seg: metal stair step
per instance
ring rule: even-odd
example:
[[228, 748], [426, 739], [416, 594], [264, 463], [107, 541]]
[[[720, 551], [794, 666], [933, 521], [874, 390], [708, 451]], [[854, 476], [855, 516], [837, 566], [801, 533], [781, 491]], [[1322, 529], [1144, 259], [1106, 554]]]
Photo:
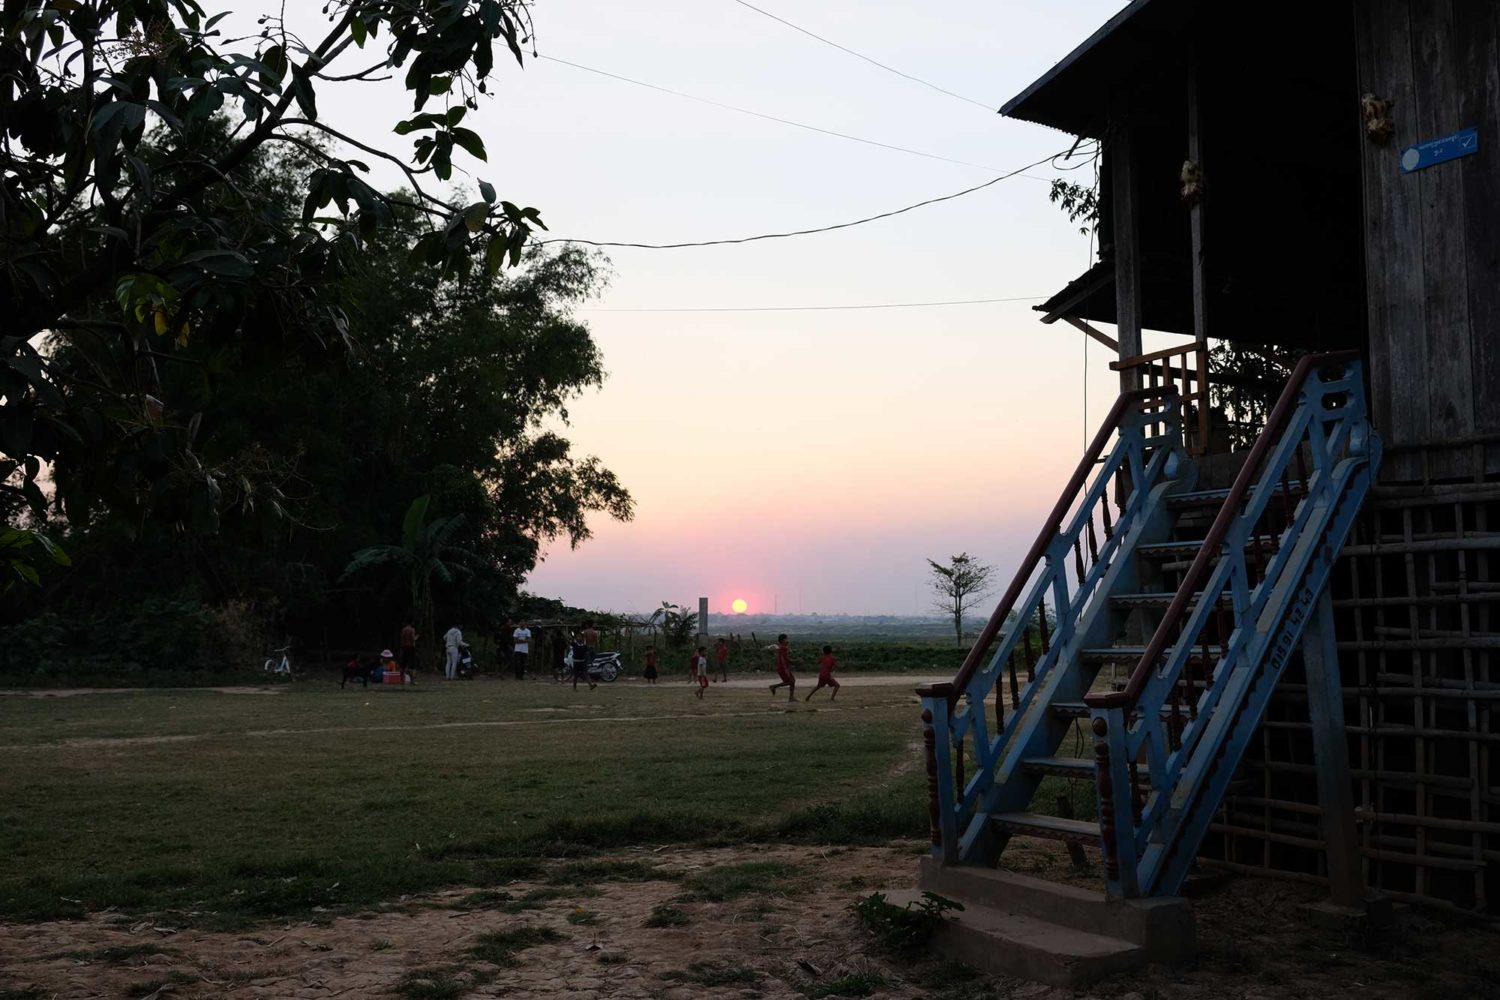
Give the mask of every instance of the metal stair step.
[[[1145, 646], [1115, 646], [1085, 649], [1080, 652], [1084, 662], [1095, 664], [1124, 663], [1133, 665], [1138, 662], [1145, 652]], [[1219, 651], [1211, 645], [1208, 651], [1208, 659], [1214, 661], [1219, 660]], [[1202, 650], [1195, 650], [1191, 660], [1202, 661]]]
[[[1144, 543], [1136, 547], [1138, 554], [1155, 559], [1186, 559], [1190, 560], [1196, 556], [1202, 545], [1202, 539], [1190, 539], [1155, 543]], [[1268, 554], [1279, 550], [1279, 537], [1267, 535], [1262, 537], [1262, 542]], [[1254, 553], [1255, 546], [1253, 541], [1245, 545], [1246, 553]]]
[[1060, 776], [1066, 778], [1081, 778], [1093, 781], [1095, 774], [1095, 765], [1093, 759], [1058, 757], [1034, 757], [1023, 759], [1021, 763], [1024, 770], [1031, 774]]
[[[1067, 719], [1086, 719], [1090, 717], [1091, 713], [1087, 704], [1081, 701], [1074, 702], [1055, 702], [1049, 705], [1049, 709], [1055, 717]], [[1162, 718], [1170, 718], [1170, 708], [1162, 705], [1161, 712]], [[1138, 713], [1133, 713], [1133, 716], [1138, 716]]]
[[[1175, 494], [1167, 497], [1169, 508], [1176, 509], [1211, 506], [1215, 507], [1220, 506], [1230, 493], [1228, 488], [1200, 490]], [[1293, 495], [1298, 496], [1304, 493], [1303, 484], [1298, 480], [1289, 480], [1287, 485]], [[1283, 488], [1278, 484], [1272, 491], [1272, 497], [1283, 494]], [[1256, 487], [1251, 487], [1246, 496], [1255, 496]]]
[[[1154, 592], [1114, 595], [1110, 599], [1112, 605], [1127, 608], [1168, 608], [1176, 595], [1172, 593]], [[1220, 595], [1217, 604], [1228, 605], [1231, 596], [1226, 592]], [[1194, 592], [1191, 607], [1196, 607], [1200, 600], [1203, 592]]]
[[1101, 839], [1100, 827], [1096, 822], [1092, 822], [1026, 813], [1002, 813], [990, 815], [990, 824], [1007, 834], [1055, 840], [1098, 847]]
[[1197, 540], [1179, 540], [1151, 543], [1143, 543], [1137, 546], [1137, 552], [1142, 555], [1150, 557], [1168, 558], [1175, 557], [1194, 557], [1201, 547], [1202, 539]]

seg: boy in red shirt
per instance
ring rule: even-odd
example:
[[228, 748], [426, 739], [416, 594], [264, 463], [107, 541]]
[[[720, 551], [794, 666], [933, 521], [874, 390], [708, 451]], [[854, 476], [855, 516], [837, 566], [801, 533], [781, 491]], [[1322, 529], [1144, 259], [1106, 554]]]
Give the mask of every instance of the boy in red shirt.
[[717, 641], [715, 648], [715, 655], [720, 676], [718, 680], [727, 682], [727, 662], [729, 654], [729, 648], [724, 637], [720, 637]]
[[649, 684], [655, 684], [658, 677], [658, 656], [656, 647], [653, 645], [647, 649], [645, 656], [645, 666], [643, 677]]
[[785, 686], [789, 687], [789, 702], [795, 702], [795, 677], [792, 673], [788, 639], [787, 634], [779, 634], [776, 652], [776, 672], [780, 679], [777, 683], [770, 685], [770, 690], [773, 696], [780, 687]]
[[832, 655], [832, 647], [825, 644], [822, 648], [823, 655], [818, 660], [819, 675], [817, 685], [807, 696], [805, 701], [810, 701], [811, 697], [824, 687], [830, 687], [834, 690], [829, 701], [835, 700], [841, 684], [832, 676], [838, 660]]

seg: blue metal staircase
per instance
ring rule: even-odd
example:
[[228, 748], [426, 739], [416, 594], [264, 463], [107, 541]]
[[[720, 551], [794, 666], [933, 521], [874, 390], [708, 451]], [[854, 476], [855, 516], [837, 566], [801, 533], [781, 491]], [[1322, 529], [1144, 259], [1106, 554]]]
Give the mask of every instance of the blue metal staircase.
[[[921, 687], [934, 861], [947, 866], [994, 865], [1012, 836], [1044, 837], [1100, 847], [1109, 896], [1120, 898], [1176, 895], [1277, 682], [1326, 588], [1329, 573], [1378, 468], [1380, 443], [1368, 424], [1361, 362], [1352, 354], [1310, 356], [1299, 363], [1231, 488], [1196, 491], [1197, 468], [1182, 447], [1178, 397], [1169, 389], [1121, 394], [1019, 571], [953, 682]], [[1048, 776], [1091, 779], [1099, 789], [1097, 823], [1028, 812]], [[1092, 758], [1069, 757], [1065, 744], [1084, 719], [1094, 742]]]

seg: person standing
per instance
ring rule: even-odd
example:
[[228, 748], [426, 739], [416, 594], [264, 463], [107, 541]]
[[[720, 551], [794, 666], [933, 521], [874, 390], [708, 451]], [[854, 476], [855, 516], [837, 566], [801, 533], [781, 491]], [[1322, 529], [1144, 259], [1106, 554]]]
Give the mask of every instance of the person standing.
[[692, 660], [693, 666], [693, 674], [697, 682], [696, 696], [701, 700], [709, 684], [709, 662], [705, 646], [699, 644]]
[[419, 636], [413, 624], [409, 622], [400, 630], [400, 666], [404, 674], [414, 679], [414, 675], [417, 665], [416, 644]]
[[592, 621], [586, 621], [584, 628], [581, 633], [583, 641], [589, 648], [591, 653], [600, 651], [600, 637]]
[[780, 680], [769, 687], [773, 696], [780, 687], [785, 686], [789, 688], [789, 702], [795, 702], [795, 677], [791, 670], [791, 662], [789, 644], [787, 634], [779, 634], [776, 650], [776, 671]]
[[719, 675], [718, 681], [727, 682], [727, 665], [729, 654], [729, 648], [726, 639], [721, 636], [717, 641], [714, 652], [717, 668]]
[[564, 631], [560, 628], [554, 628], [551, 633], [551, 655], [552, 665], [555, 681], [560, 682], [564, 680], [568, 647], [568, 642]]
[[650, 684], [655, 684], [658, 677], [658, 653], [654, 644], [645, 651], [645, 665], [643, 673], [643, 678]]
[[453, 681], [456, 677], [459, 658], [459, 648], [463, 641], [463, 636], [459, 627], [455, 625], [446, 632], [443, 637], [445, 648], [445, 678]]
[[594, 690], [597, 685], [588, 669], [592, 656], [592, 652], [584, 641], [581, 633], [575, 633], [572, 648], [573, 663], [572, 670], [573, 688], [576, 692], [580, 675], [589, 686], [590, 691]]
[[514, 644], [513, 635], [518, 623], [508, 615], [495, 634], [495, 649], [496, 665], [498, 674], [501, 679], [513, 668], [512, 653]]
[[512, 634], [514, 646], [512, 659], [515, 679], [520, 680], [524, 679], [525, 669], [528, 661], [531, 638], [531, 632], [524, 621], [520, 621]]

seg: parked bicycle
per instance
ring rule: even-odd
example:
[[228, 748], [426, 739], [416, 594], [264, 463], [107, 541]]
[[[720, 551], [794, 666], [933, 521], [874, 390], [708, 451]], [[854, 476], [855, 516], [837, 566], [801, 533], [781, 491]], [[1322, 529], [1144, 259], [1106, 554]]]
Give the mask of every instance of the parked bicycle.
[[291, 646], [289, 645], [272, 651], [273, 654], [279, 654], [279, 661], [275, 655], [265, 660], [263, 669], [266, 674], [274, 676], [280, 675], [290, 677], [293, 669], [289, 656]]

